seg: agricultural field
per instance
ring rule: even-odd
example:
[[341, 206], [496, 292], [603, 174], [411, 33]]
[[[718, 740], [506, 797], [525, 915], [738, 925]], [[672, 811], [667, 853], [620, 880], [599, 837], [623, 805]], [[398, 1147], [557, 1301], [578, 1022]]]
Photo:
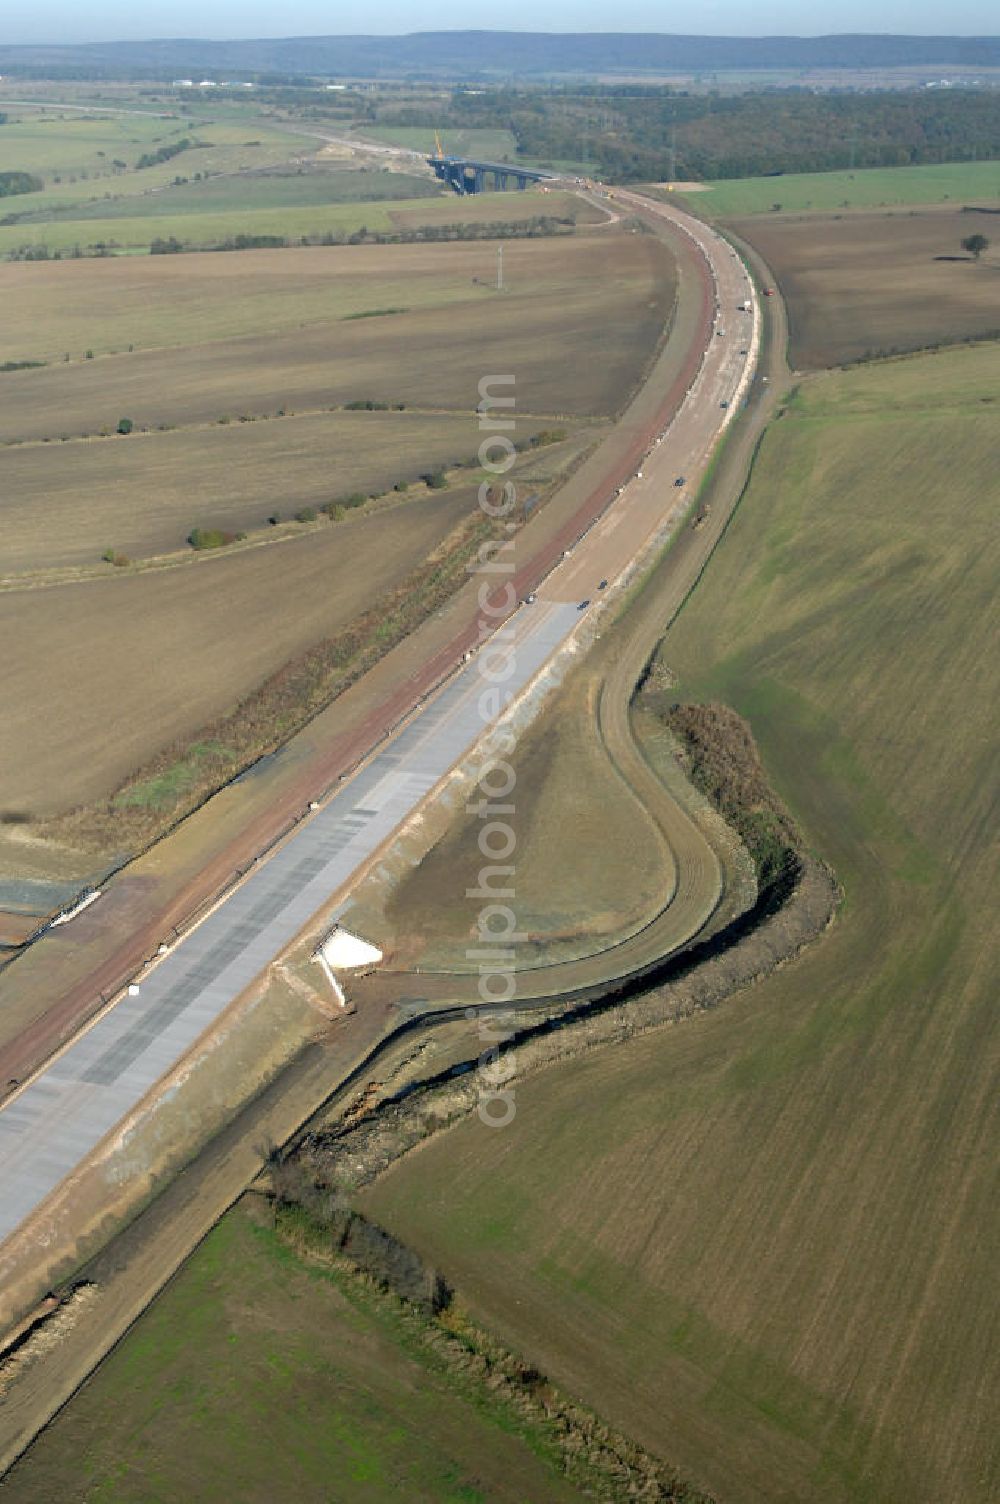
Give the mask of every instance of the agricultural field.
[[486, 1392], [474, 1394], [426, 1348], [397, 1310], [342, 1274], [304, 1262], [244, 1202], [223, 1219], [141, 1320], [0, 1485], [0, 1497], [23, 1504], [42, 1504], [57, 1498], [69, 1504], [142, 1504], [151, 1499], [206, 1499], [208, 1480], [225, 1479], [224, 1496], [258, 1504], [292, 1498], [306, 1504], [351, 1504], [360, 1497], [383, 1504], [402, 1499], [439, 1504], [521, 1504], [525, 1499], [569, 1502], [580, 1495], [561, 1474], [551, 1441], [538, 1428]]
[[[661, 244], [650, 237], [596, 237], [514, 244], [505, 251], [504, 294], [495, 290], [495, 246], [351, 247], [152, 259], [128, 264], [129, 276], [114, 278], [104, 262], [75, 262], [65, 281], [54, 267], [0, 267], [0, 287], [22, 301], [0, 344], [4, 359], [42, 361], [47, 368], [0, 371], [0, 441], [8, 443], [97, 433], [127, 414], [138, 426], [176, 425], [325, 409], [367, 399], [433, 411], [471, 412], [477, 403], [485, 343], [489, 345], [491, 370], [516, 371], [521, 409], [535, 414], [599, 417], [618, 409], [654, 353], [674, 304], [671, 266]], [[58, 311], [77, 291], [86, 298], [59, 324]]]
[[987, 1504], [1000, 1490], [1000, 1467], [990, 1401], [1000, 1379], [994, 1294], [997, 956], [983, 894], [996, 884], [995, 712], [998, 697], [995, 582], [988, 552], [998, 498], [992, 408], [1000, 373], [1000, 346], [984, 345], [811, 378], [766, 436], [748, 491], [706, 574], [664, 642], [660, 656], [679, 677], [677, 698], [724, 699], [750, 719], [772, 780], [846, 889], [836, 924], [801, 957], [716, 1011], [517, 1082], [517, 1117], [502, 1132], [486, 1131], [474, 1116], [426, 1143], [362, 1194], [362, 1207], [440, 1267], [483, 1321], [545, 1372], [728, 1504], [765, 1499], [831, 1504], [948, 1500]]
[[270, 178], [253, 179], [243, 200], [219, 206], [209, 193], [199, 209], [176, 209], [171, 200], [156, 201], [155, 211], [147, 214], [145, 203], [118, 203], [111, 217], [89, 214], [82, 218], [63, 216], [0, 225], [0, 257], [24, 260], [28, 251], [67, 258], [78, 249], [86, 256], [98, 251], [119, 257], [147, 254], [153, 240], [175, 240], [188, 247], [212, 249], [239, 235], [275, 237], [292, 244], [305, 237], [348, 237], [362, 231], [387, 235], [428, 226], [522, 222], [532, 217], [569, 215], [582, 220], [601, 218], [600, 213], [565, 194], [537, 189], [518, 194], [490, 193], [477, 196], [475, 204], [463, 202], [452, 192], [416, 197], [407, 194], [407, 179], [386, 173], [393, 195], [373, 194], [370, 202], [358, 195], [341, 202], [319, 199], [310, 191], [299, 204], [274, 204], [274, 195], [264, 189], [260, 208], [255, 204], [257, 184], [270, 184]]
[[786, 213], [807, 210], [828, 213], [842, 209], [883, 208], [896, 205], [1000, 203], [1000, 161], [985, 161], [789, 174], [713, 181], [688, 204], [694, 212], [722, 219], [744, 215], [775, 212], [776, 206]]
[[432, 177], [385, 170], [302, 167], [295, 168], [281, 164], [271, 168], [240, 169], [199, 182], [170, 183], [144, 192], [140, 203], [133, 194], [60, 207], [53, 206], [18, 215], [18, 223], [26, 225], [38, 220], [68, 218], [78, 220], [135, 217], [139, 208], [145, 217], [182, 216], [198, 214], [245, 213], [247, 209], [302, 208], [320, 205], [443, 196], [441, 185]]
[[472, 485], [433, 493], [390, 511], [319, 524], [285, 540], [195, 555], [171, 567], [143, 572], [106, 568], [105, 576], [76, 583], [0, 590], [0, 629], [6, 648], [6, 702], [0, 730], [0, 808], [44, 816], [106, 794], [161, 748], [226, 714], [263, 679], [315, 643], [334, 634], [403, 583], [414, 567], [475, 513], [476, 493]]
[[[674, 294], [670, 257], [656, 238], [584, 233], [505, 246], [503, 320], [496, 318], [496, 243], [320, 247], [64, 263], [0, 264], [0, 291], [8, 308], [0, 338], [0, 366], [18, 362], [70, 363], [105, 354], [182, 346], [205, 347], [203, 361], [217, 363], [219, 340], [293, 334], [298, 340], [386, 338], [385, 327], [375, 315], [392, 314], [391, 341], [405, 340], [401, 314], [427, 310], [439, 316], [467, 304], [450, 337], [461, 346], [471, 304], [482, 304], [474, 337], [481, 339], [487, 327], [500, 342], [516, 335], [526, 356], [534, 342], [524, 322], [543, 318], [546, 305], [576, 296], [590, 300], [576, 311], [593, 319], [600, 290], [610, 301], [610, 319], [628, 322], [623, 348], [638, 340], [640, 360], [656, 344], [656, 317], [672, 307]], [[304, 364], [327, 361], [323, 380], [354, 396], [365, 396], [337, 365], [341, 351], [324, 349], [307, 352]], [[0, 370], [4, 407], [15, 404], [22, 380], [44, 381], [37, 371]], [[55, 418], [44, 426], [6, 425], [5, 436], [64, 432]], [[110, 366], [87, 366], [86, 382], [109, 379]], [[242, 345], [234, 357], [241, 367], [263, 352]], [[132, 362], [115, 368], [128, 373], [125, 389], [140, 379]], [[162, 402], [170, 401], [169, 381], [157, 374]], [[342, 352], [352, 364], [364, 356], [355, 344]], [[61, 391], [50, 400], [61, 411], [68, 394]], [[21, 408], [46, 405], [33, 393]], [[332, 328], [356, 320], [365, 327]], [[550, 321], [560, 317], [559, 307], [549, 310]]]
[[[186, 117], [133, 113], [119, 115], [64, 113], [55, 107], [45, 109], [2, 106], [9, 119], [0, 128], [0, 171], [24, 170], [42, 178], [43, 190], [3, 200], [4, 219], [87, 206], [88, 211], [108, 199], [135, 198], [134, 213], [144, 213], [146, 198], [168, 189], [177, 177], [245, 173], [288, 162], [291, 157], [313, 154], [315, 143], [259, 120], [236, 121], [212, 119], [208, 114]], [[168, 159], [139, 167], [137, 163], [184, 142], [192, 143]]]
[[[9, 308], [1, 357], [49, 363], [2, 372], [5, 570], [0, 609], [15, 708], [4, 718], [0, 809], [43, 819], [109, 795], [163, 748], [212, 742], [209, 729], [281, 667], [364, 620], [372, 633], [383, 602], [405, 595], [407, 619], [443, 603], [412, 580], [438, 560], [455, 589], [477, 519], [478, 382], [485, 371], [516, 371], [520, 443], [544, 432], [544, 443], [519, 455], [516, 473], [524, 494], [543, 498], [601, 436], [622, 399], [640, 382], [670, 322], [674, 300], [673, 266], [661, 241], [612, 228], [509, 245], [503, 294], [496, 292], [494, 243], [335, 247], [0, 267]], [[248, 534], [246, 542], [196, 555], [185, 543], [193, 527]], [[361, 495], [375, 497], [333, 521], [310, 512]], [[58, 733], [44, 710], [60, 704]], [[392, 410], [350, 411], [359, 402]]]
[[[345, 412], [279, 419], [251, 424], [230, 423], [61, 444], [27, 444], [8, 450], [4, 458], [4, 567], [8, 574], [95, 563], [108, 545], [136, 560], [180, 551], [194, 526], [237, 532], [265, 527], [272, 516], [289, 522], [298, 510], [317, 510], [350, 495], [381, 496], [399, 483], [419, 486], [420, 475], [446, 469], [476, 454], [475, 437], [466, 416]], [[404, 525], [395, 512], [380, 524], [385, 532]]]
[[360, 167], [349, 166], [350, 149], [326, 140], [308, 125], [257, 117], [220, 100], [216, 109], [199, 100], [194, 107], [134, 110], [116, 114], [10, 104], [3, 108], [9, 119], [0, 128], [0, 171], [19, 170], [35, 174], [43, 182], [42, 190], [3, 199], [0, 221], [0, 257], [42, 253], [60, 256], [104, 248], [120, 256], [146, 253], [155, 238], [210, 247], [239, 235], [279, 236], [292, 241], [306, 236], [351, 235], [364, 227], [378, 234], [428, 224], [529, 218], [532, 213], [593, 212], [562, 194], [484, 195], [474, 204], [462, 203], [417, 162], [387, 164], [370, 153]]
[[[20, 253], [26, 246], [66, 255], [79, 246], [85, 252], [104, 246], [123, 254], [148, 252], [153, 239], [175, 239], [183, 244], [210, 248], [235, 235], [283, 237], [293, 241], [304, 236], [349, 235], [364, 227], [375, 233], [390, 233], [394, 227], [392, 211], [408, 205], [407, 199], [368, 203], [324, 204], [287, 207], [235, 207], [227, 210], [149, 215], [141, 212], [109, 218], [60, 218], [43, 222], [0, 226], [0, 255]], [[463, 217], [453, 198], [447, 201], [452, 220]]]
[[[729, 227], [759, 250], [776, 278], [787, 305], [789, 325], [789, 359], [796, 369], [810, 369], [865, 359], [877, 354], [908, 351], [1000, 333], [1000, 212], [939, 209], [797, 217], [786, 214], [730, 220]], [[977, 262], [962, 249], [961, 241], [979, 233], [993, 243]]]

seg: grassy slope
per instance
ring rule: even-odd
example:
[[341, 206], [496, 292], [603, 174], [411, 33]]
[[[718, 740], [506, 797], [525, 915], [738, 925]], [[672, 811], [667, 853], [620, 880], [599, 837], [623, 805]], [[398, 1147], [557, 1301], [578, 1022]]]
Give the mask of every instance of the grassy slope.
[[354, 1283], [303, 1264], [274, 1234], [239, 1207], [218, 1226], [156, 1303], [0, 1487], [1, 1496], [27, 1504], [57, 1499], [95, 1504], [138, 1504], [153, 1500], [235, 1500], [258, 1504], [294, 1499], [299, 1504], [434, 1500], [438, 1504], [518, 1504], [525, 1499], [571, 1500], [577, 1493], [561, 1479], [536, 1433], [498, 1406], [467, 1398], [417, 1343], [388, 1304], [371, 1300]]
[[995, 518], [994, 421], [978, 400], [1000, 377], [1000, 350], [985, 347], [816, 380], [768, 436], [751, 489], [704, 581], [665, 644], [687, 694], [725, 696], [751, 719], [776, 783], [847, 887], [837, 926], [802, 959], [719, 1012], [618, 1051], [602, 1052], [520, 1085], [516, 1121], [502, 1134], [468, 1122], [390, 1172], [368, 1197], [375, 1214], [437, 1260], [483, 1315], [555, 1376], [729, 1501], [984, 1501], [1000, 1486], [987, 1406], [998, 1377], [992, 1293], [990, 1147], [996, 1143], [996, 1103], [991, 1084], [997, 969], [982, 895], [993, 878], [989, 731], [999, 685], [986, 638], [996, 619], [986, 545]]
[[[594, 687], [589, 679], [578, 676], [528, 732], [513, 759], [519, 790], [511, 823], [517, 838], [517, 907], [519, 928], [528, 939], [518, 946], [518, 963], [526, 965], [594, 953], [655, 914], [672, 875], [663, 843], [645, 811], [613, 765], [595, 733]], [[472, 814], [455, 820], [440, 841], [404, 879], [389, 899], [386, 931], [398, 966], [403, 943], [407, 959], [423, 966], [470, 970], [466, 954], [482, 902], [464, 896], [476, 888], [483, 861], [478, 842], [482, 820]], [[573, 820], [573, 851], [602, 850], [601, 864], [571, 862], [572, 872], [566, 873], [566, 821]], [[580, 808], [580, 789], [591, 792], [590, 806]]]
[[878, 168], [715, 181], [709, 191], [692, 198], [692, 207], [715, 217], [771, 211], [773, 204], [779, 201], [785, 211], [805, 209], [828, 210], [846, 207], [877, 207], [895, 204], [990, 202], [1000, 199], [1000, 162], [990, 161], [878, 169]]

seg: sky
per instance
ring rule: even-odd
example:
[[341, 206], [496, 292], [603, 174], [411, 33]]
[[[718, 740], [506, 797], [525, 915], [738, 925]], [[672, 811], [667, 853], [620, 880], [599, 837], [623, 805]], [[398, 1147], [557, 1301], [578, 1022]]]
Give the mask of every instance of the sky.
[[386, 34], [449, 29], [585, 31], [637, 31], [733, 35], [812, 35], [845, 32], [895, 32], [913, 34], [995, 34], [1000, 31], [995, 0], [882, 0], [828, 0], [822, 7], [805, 0], [702, 0], [695, 5], [646, 0], [506, 0], [501, 7], [459, 0], [381, 0], [377, 7], [368, 0], [288, 0], [276, 7], [272, 0], [193, 0], [95, 0], [83, 6], [78, 0], [0, 0], [0, 43], [41, 42], [77, 42], [160, 37], [220, 38], [352, 34]]

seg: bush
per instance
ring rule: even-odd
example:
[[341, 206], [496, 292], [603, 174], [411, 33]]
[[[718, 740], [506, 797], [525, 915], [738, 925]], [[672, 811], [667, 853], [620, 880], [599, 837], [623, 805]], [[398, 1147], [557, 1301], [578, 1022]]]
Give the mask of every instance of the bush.
[[184, 138], [176, 142], [163, 146], [155, 151], [142, 154], [136, 162], [136, 170], [143, 170], [161, 164], [190, 149], [195, 143], [189, 138]]
[[311, 507], [304, 507], [295, 512], [294, 517], [295, 521], [299, 523], [309, 523], [317, 520], [317, 512], [315, 508]]
[[220, 242], [203, 248], [209, 250], [219, 252], [238, 251], [263, 248], [282, 248], [287, 246], [288, 242], [285, 236], [277, 234], [255, 234], [242, 233], [231, 236]]
[[123, 435], [127, 435], [131, 433], [134, 427], [133, 420], [127, 417], [123, 417], [119, 419], [117, 427], [118, 434]]
[[5, 197], [40, 191], [45, 186], [42, 179], [30, 173], [23, 171], [5, 171], [0, 173], [0, 198]]
[[433, 472], [426, 472], [421, 475], [421, 480], [426, 484], [428, 488], [433, 490], [445, 488], [447, 485], [447, 479], [443, 469], [439, 469]]
[[111, 548], [106, 548], [101, 556], [102, 561], [113, 565], [118, 568], [125, 567], [131, 563], [130, 557]]
[[195, 527], [188, 536], [187, 541], [192, 548], [199, 551], [223, 547], [245, 538], [245, 533], [235, 533], [219, 529]]
[[328, 1241], [331, 1250], [345, 1256], [377, 1285], [429, 1314], [437, 1314], [450, 1306], [454, 1294], [444, 1277], [417, 1254], [389, 1233], [354, 1210], [337, 1194], [313, 1182], [299, 1163], [271, 1149], [266, 1156], [278, 1225], [285, 1216], [299, 1223], [303, 1220]]
[[797, 868], [802, 840], [795, 824], [766, 778], [749, 723], [724, 703], [682, 703], [671, 705], [662, 718], [682, 743], [685, 768], [696, 788], [706, 795], [743, 840], [754, 862], [762, 890], [782, 881]]

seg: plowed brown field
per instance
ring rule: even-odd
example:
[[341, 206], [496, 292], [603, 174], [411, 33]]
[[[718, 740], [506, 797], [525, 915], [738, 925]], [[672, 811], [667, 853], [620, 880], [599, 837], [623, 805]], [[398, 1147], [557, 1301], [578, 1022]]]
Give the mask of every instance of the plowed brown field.
[[1000, 254], [992, 249], [976, 264], [961, 248], [961, 240], [979, 232], [996, 241], [1000, 238], [1000, 213], [900, 209], [886, 213], [859, 213], [829, 216], [760, 215], [730, 222], [732, 229], [760, 251], [779, 284], [788, 309], [790, 364], [804, 370], [855, 361], [879, 354], [905, 352], [1000, 333]]

